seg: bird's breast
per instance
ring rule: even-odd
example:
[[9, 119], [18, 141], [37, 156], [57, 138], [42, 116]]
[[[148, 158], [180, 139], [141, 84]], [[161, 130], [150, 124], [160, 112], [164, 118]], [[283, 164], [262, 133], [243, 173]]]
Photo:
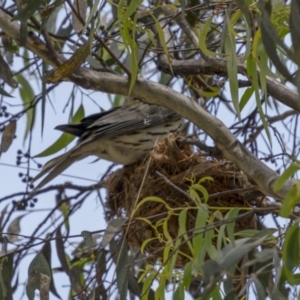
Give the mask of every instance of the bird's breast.
[[174, 132], [178, 130], [181, 125], [181, 121], [176, 123], [164, 124], [164, 126], [159, 126], [141, 130], [134, 131], [129, 134], [113, 137], [108, 140], [104, 140], [98, 141], [98, 146], [93, 151], [95, 155], [101, 158], [111, 161], [115, 163], [127, 165], [137, 162], [140, 158], [149, 153], [154, 147], [156, 143], [160, 141], [169, 134]]

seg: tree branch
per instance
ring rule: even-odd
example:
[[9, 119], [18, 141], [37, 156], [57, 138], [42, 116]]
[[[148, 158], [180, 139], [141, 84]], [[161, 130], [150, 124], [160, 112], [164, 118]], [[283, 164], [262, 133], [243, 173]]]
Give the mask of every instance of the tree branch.
[[[171, 74], [179, 74], [183, 75], [200, 74], [202, 69], [204, 74], [218, 74], [222, 73], [228, 75], [227, 69], [226, 60], [221, 58], [213, 57], [207, 55], [199, 48], [199, 52], [202, 58], [197, 60], [196, 59], [180, 61], [172, 60], [171, 64], [172, 70], [170, 70], [170, 63], [165, 55], [162, 55], [159, 60], [161, 69], [168, 69]], [[300, 103], [298, 93], [290, 89], [273, 78], [266, 77], [266, 81], [267, 91], [269, 95], [275, 98], [282, 103], [300, 112]], [[176, 21], [195, 47], [199, 47], [199, 42], [198, 38], [189, 24], [181, 13], [174, 13], [174, 11], [167, 8], [162, 8], [165, 14], [170, 17], [173, 16]], [[238, 61], [237, 63], [238, 73], [248, 77], [247, 74], [246, 65]], [[257, 70], [258, 76], [259, 78], [259, 70]], [[204, 72], [208, 70], [208, 73]]]

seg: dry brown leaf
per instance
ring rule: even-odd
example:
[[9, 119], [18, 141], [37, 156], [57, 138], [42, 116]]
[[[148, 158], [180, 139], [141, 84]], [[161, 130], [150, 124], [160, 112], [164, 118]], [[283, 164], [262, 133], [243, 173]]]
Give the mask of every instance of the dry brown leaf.
[[17, 121], [13, 120], [4, 128], [2, 135], [1, 143], [0, 154], [6, 152], [9, 148], [10, 147], [15, 136], [16, 128], [16, 122]]
[[74, 53], [71, 58], [64, 62], [59, 68], [45, 76], [44, 81], [44, 82], [49, 83], [55, 83], [68, 77], [74, 73], [76, 72], [76, 71], [86, 59], [89, 54], [90, 50], [90, 46], [88, 41], [87, 43], [78, 48]]

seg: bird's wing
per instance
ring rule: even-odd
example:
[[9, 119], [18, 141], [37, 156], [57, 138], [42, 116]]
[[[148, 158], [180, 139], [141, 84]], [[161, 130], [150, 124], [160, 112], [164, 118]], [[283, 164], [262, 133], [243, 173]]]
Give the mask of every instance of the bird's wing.
[[154, 105], [150, 105], [142, 103], [138, 103], [132, 105], [115, 108], [107, 111], [91, 115], [81, 120], [79, 123], [75, 124], [60, 125], [55, 128], [57, 129], [80, 137], [79, 142], [87, 142], [91, 140], [115, 137], [133, 132], [139, 130], [154, 127], [169, 121], [180, 120], [178, 115], [163, 107]]
[[86, 128], [86, 132], [80, 137], [80, 142], [90, 140], [109, 138], [119, 136], [125, 134], [131, 133], [135, 131], [153, 127], [175, 120], [180, 120], [180, 117], [176, 114], [165, 108], [157, 106], [150, 106], [146, 104], [138, 104], [120, 108], [110, 113], [92, 123], [91, 125]]
[[79, 122], [74, 124], [66, 124], [60, 125], [55, 127], [55, 129], [74, 135], [79, 137], [86, 131], [87, 127], [94, 123], [96, 121], [102, 118], [106, 115], [120, 108], [118, 106], [117, 108], [113, 108], [107, 111], [102, 112], [94, 114], [84, 118]]

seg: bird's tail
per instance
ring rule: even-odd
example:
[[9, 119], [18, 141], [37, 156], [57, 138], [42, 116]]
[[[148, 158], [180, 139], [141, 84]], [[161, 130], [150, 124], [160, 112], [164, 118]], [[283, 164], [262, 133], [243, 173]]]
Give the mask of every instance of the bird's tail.
[[67, 152], [51, 160], [44, 165], [41, 171], [37, 176], [33, 178], [31, 182], [33, 183], [34, 182], [43, 176], [47, 173], [49, 173], [34, 189], [31, 194], [32, 197], [36, 192], [39, 189], [45, 185], [53, 179], [60, 174], [66, 169], [73, 163], [81, 158], [77, 155], [73, 155], [69, 152]]

